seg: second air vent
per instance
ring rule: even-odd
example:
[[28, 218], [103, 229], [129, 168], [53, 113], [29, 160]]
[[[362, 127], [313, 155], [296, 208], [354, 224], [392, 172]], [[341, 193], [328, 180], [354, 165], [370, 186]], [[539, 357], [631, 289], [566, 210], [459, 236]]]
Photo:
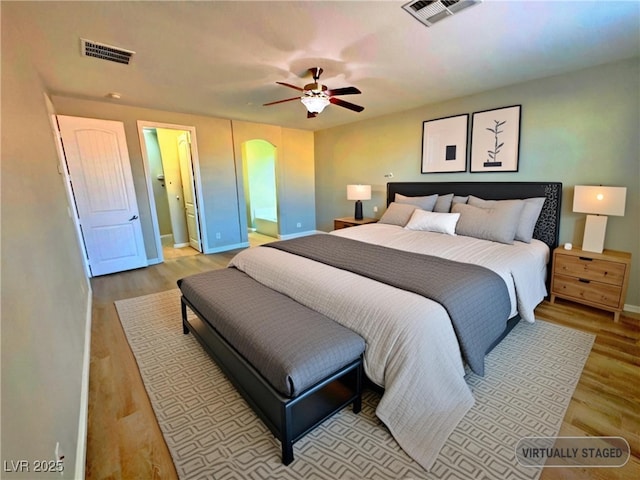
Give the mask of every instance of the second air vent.
[[435, 23], [448, 17], [466, 8], [480, 3], [483, 0], [415, 0], [402, 6], [402, 8], [423, 24], [429, 27]]
[[122, 48], [101, 43], [85, 39], [81, 39], [81, 50], [83, 55], [96, 58], [127, 65], [130, 63], [131, 58], [135, 53], [134, 51], [128, 50]]

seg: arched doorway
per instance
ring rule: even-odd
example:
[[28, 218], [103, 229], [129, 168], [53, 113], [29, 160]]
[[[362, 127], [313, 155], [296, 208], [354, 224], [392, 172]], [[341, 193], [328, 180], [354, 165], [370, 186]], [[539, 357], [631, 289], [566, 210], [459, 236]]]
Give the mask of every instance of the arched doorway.
[[258, 235], [279, 238], [279, 222], [277, 192], [276, 157], [277, 150], [275, 146], [265, 140], [253, 139], [242, 144], [243, 177], [246, 209], [247, 223], [250, 235], [254, 232]]

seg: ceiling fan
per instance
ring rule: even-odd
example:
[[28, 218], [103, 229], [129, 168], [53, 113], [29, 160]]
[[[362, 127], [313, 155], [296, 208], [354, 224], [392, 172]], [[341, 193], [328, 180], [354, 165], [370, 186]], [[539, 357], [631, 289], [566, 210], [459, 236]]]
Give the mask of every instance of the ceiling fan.
[[264, 104], [264, 106], [268, 106], [295, 100], [299, 100], [304, 104], [307, 109], [307, 118], [315, 118], [317, 114], [322, 112], [327, 105], [332, 104], [346, 108], [356, 112], [361, 112], [365, 108], [335, 97], [343, 95], [361, 94], [360, 90], [353, 86], [329, 90], [326, 86], [318, 83], [319, 78], [323, 71], [323, 68], [315, 67], [308, 70], [312, 75], [314, 82], [306, 85], [302, 88], [283, 82], [275, 82], [282, 85], [299, 91], [303, 93], [299, 96]]

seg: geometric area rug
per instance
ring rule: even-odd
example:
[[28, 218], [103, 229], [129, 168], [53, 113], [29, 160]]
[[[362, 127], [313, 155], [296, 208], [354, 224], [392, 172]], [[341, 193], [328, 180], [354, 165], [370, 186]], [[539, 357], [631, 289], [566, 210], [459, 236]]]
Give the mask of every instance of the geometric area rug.
[[361, 413], [353, 414], [350, 405], [294, 444], [294, 460], [288, 467], [282, 466], [280, 445], [193, 337], [182, 333], [179, 289], [115, 302], [118, 314], [135, 357], [157, 419], [181, 479], [256, 479], [318, 479], [380, 479], [537, 479], [541, 468], [521, 466], [516, 460], [515, 449], [519, 439], [530, 436], [550, 437], [557, 434], [593, 343], [593, 335], [538, 320], [533, 325], [523, 321], [486, 357], [484, 378], [468, 372], [466, 378], [475, 398], [475, 404], [451, 434], [430, 471], [426, 471], [405, 454], [375, 414], [379, 393], [365, 390]]

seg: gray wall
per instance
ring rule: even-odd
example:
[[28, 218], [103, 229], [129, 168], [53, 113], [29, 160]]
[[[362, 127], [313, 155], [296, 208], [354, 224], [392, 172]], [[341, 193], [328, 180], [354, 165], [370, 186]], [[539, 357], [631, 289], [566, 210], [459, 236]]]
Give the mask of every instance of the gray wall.
[[[230, 120], [159, 111], [52, 95], [52, 102], [45, 102], [44, 87], [21, 49], [27, 47], [10, 24], [2, 22], [2, 70], [11, 74], [2, 77], [2, 184], [1, 343], [2, 376], [1, 460], [52, 459], [57, 441], [65, 455], [65, 478], [81, 478], [84, 459], [76, 455], [77, 448], [83, 454], [86, 419], [86, 392], [88, 377], [83, 375], [83, 363], [88, 357], [91, 310], [91, 290], [83, 268], [75, 229], [69, 213], [65, 184], [59, 169], [55, 140], [49, 123], [50, 113], [116, 120], [124, 123], [148, 257], [157, 257], [152, 231], [147, 189], [136, 121], [143, 120], [196, 127], [210, 248], [224, 250], [246, 238], [246, 229], [240, 229], [236, 172]], [[285, 233], [315, 229], [313, 149], [313, 133], [279, 128], [281, 203], [285, 206], [281, 219]], [[251, 127], [253, 138], [266, 138], [259, 124]], [[24, 478], [24, 474], [3, 473], [2, 478]], [[221, 239], [216, 239], [215, 232], [221, 232]]]
[[[241, 143], [250, 139], [264, 139], [278, 147], [278, 183], [281, 234], [292, 234], [315, 229], [313, 150], [313, 133], [260, 124], [233, 121], [210, 117], [149, 109], [106, 102], [86, 100], [63, 96], [52, 96], [58, 114], [120, 121], [124, 123], [147, 255], [149, 259], [157, 258], [141, 148], [138, 133], [137, 120], [195, 127], [204, 202], [202, 209], [205, 215], [208, 244], [203, 247], [210, 253], [239, 247], [248, 242], [242, 177]], [[304, 200], [300, 203], [291, 204], [289, 198]]]
[[[238, 191], [236, 181], [230, 120], [148, 109], [110, 103], [59, 96], [51, 96], [58, 114], [120, 121], [124, 123], [125, 131], [147, 255], [150, 260], [158, 257], [155, 243], [141, 147], [138, 134], [137, 120], [195, 127], [204, 202], [201, 210], [205, 212], [208, 244], [203, 246], [211, 251], [221, 250], [239, 245], [241, 241], [238, 219], [237, 200]], [[220, 238], [215, 237], [220, 232]]]
[[[395, 181], [559, 181], [564, 184], [560, 240], [581, 245], [584, 228], [585, 215], [572, 213], [573, 187], [577, 184], [598, 184], [628, 187], [625, 217], [609, 217], [605, 248], [633, 252], [633, 261], [627, 304], [640, 306], [640, 149], [639, 142], [640, 120], [640, 61], [636, 58], [567, 74], [498, 89], [479, 94], [421, 107], [414, 110], [316, 132], [315, 141], [316, 188], [316, 215], [319, 229], [330, 231], [335, 217], [352, 215], [353, 202], [346, 200], [346, 185], [352, 183], [372, 184], [372, 200], [363, 202], [365, 216], [380, 216], [385, 206], [386, 173], [393, 172]], [[454, 173], [420, 174], [422, 131], [422, 121], [506, 106], [522, 104], [519, 171], [514, 173]], [[379, 214], [373, 214], [373, 206], [379, 206]]]
[[[2, 221], [1, 244], [1, 407], [1, 461], [16, 461], [53, 460], [57, 441], [64, 452], [65, 478], [82, 478], [82, 471], [75, 471], [77, 460], [83, 469], [83, 440], [77, 457], [78, 438], [85, 435], [86, 405], [85, 388], [88, 377], [83, 375], [83, 364], [88, 354], [87, 334], [90, 328], [91, 292], [83, 267], [75, 229], [68, 213], [68, 204], [64, 181], [58, 169], [58, 156], [49, 118], [51, 104], [45, 101], [44, 87], [23, 50], [30, 47], [20, 39], [19, 27], [5, 21], [2, 17], [2, 75], [1, 189]], [[24, 473], [3, 473], [1, 478], [26, 478]], [[54, 474], [39, 474], [31, 472], [28, 478], [53, 478]]]
[[[312, 132], [233, 120], [233, 131], [238, 179], [243, 177], [242, 166], [242, 146], [246, 141], [254, 139], [264, 139], [276, 147], [276, 177], [278, 196], [278, 223], [280, 236], [285, 238], [316, 230], [315, 201], [314, 150], [314, 136]], [[241, 218], [242, 229], [246, 232], [247, 228], [246, 215]]]
[[159, 228], [161, 235], [172, 235], [172, 230], [171, 221], [167, 196], [166, 182], [157, 179], [158, 175], [164, 175], [162, 160], [156, 129], [148, 129], [144, 131], [144, 136], [152, 181], [152, 186]]

